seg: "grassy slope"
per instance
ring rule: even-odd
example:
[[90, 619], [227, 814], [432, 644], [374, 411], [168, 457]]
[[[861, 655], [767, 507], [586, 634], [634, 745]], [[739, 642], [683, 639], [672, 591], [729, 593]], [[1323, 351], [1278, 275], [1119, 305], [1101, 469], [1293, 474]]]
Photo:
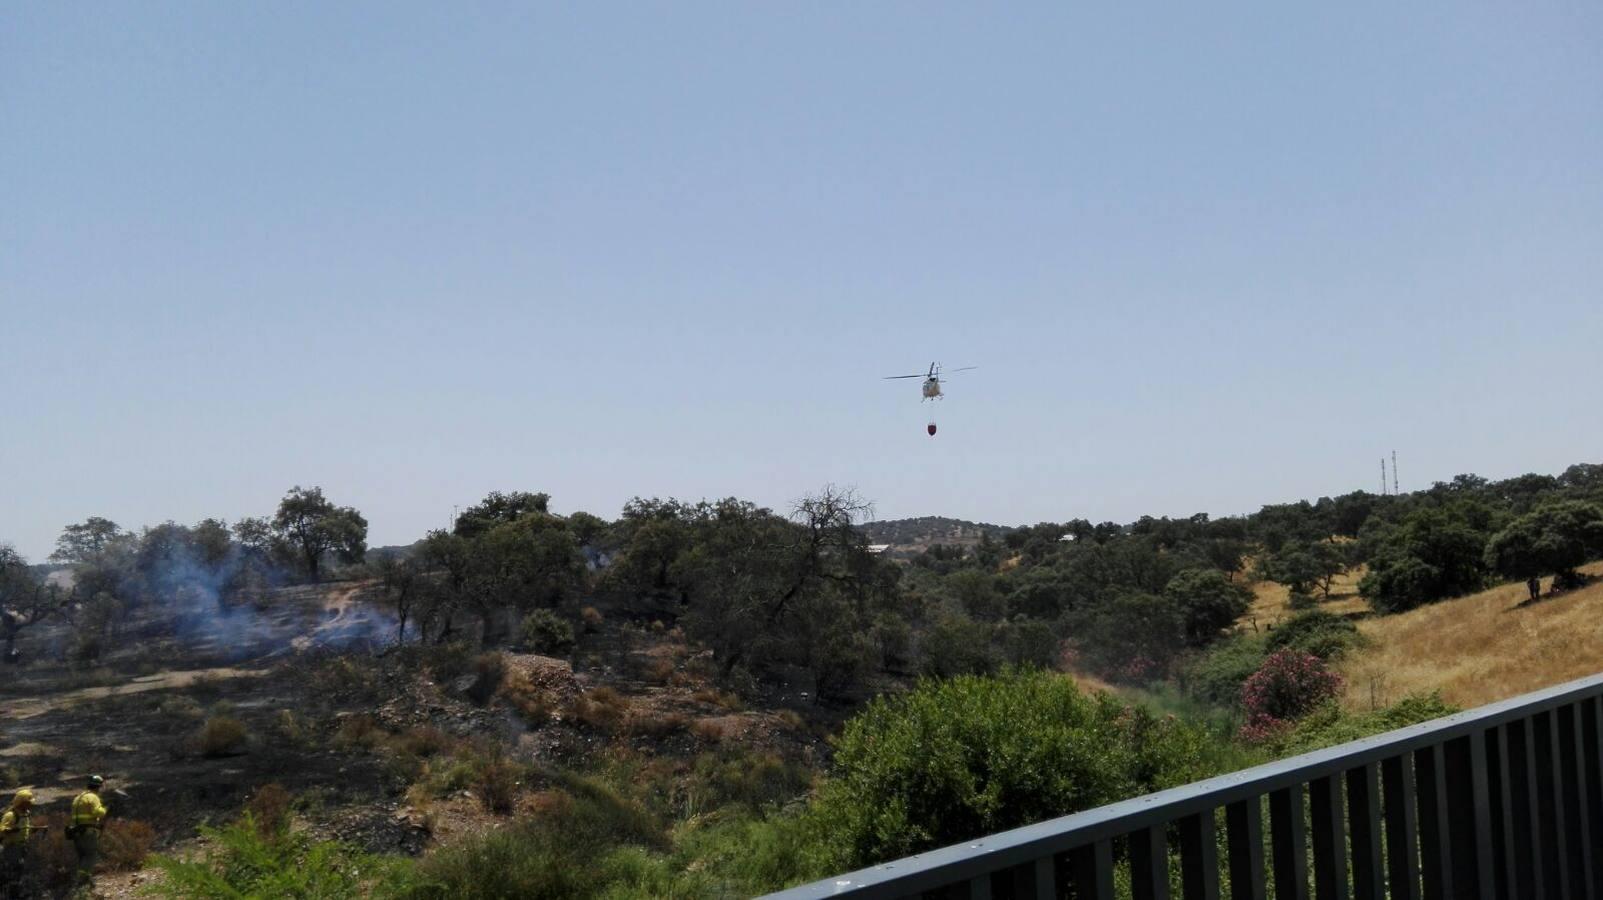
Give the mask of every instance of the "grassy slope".
[[[1297, 612], [1290, 608], [1288, 588], [1283, 584], [1267, 581], [1245, 582], [1253, 590], [1254, 598], [1251, 607], [1240, 623], [1247, 630], [1275, 625], [1294, 616]], [[1363, 614], [1369, 612], [1369, 605], [1357, 594], [1357, 586], [1366, 571], [1363, 566], [1337, 576], [1333, 584], [1330, 599], [1325, 599], [1316, 592], [1319, 608], [1341, 615]]]
[[[1392, 702], [1410, 693], [1440, 690], [1446, 700], [1466, 708], [1499, 700], [1603, 671], [1603, 581], [1523, 608], [1519, 604], [1528, 597], [1524, 584], [1511, 584], [1396, 615], [1371, 617], [1359, 623], [1361, 632], [1370, 639], [1370, 646], [1351, 655], [1340, 667], [1347, 681], [1346, 704], [1360, 711]], [[1603, 562], [1582, 567], [1588, 574], [1603, 574]]]

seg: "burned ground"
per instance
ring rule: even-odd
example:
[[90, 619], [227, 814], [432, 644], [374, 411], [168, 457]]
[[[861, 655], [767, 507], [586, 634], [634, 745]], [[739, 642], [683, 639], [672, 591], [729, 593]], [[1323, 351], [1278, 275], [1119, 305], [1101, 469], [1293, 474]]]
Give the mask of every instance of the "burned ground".
[[[759, 751], [800, 770], [817, 771], [828, 757], [823, 735], [839, 721], [839, 713], [751, 708], [712, 682], [713, 665], [671, 628], [593, 616], [571, 660], [521, 653], [493, 654], [493, 671], [485, 673], [486, 658], [464, 647], [392, 647], [392, 619], [373, 602], [373, 585], [359, 583], [294, 588], [267, 593], [219, 627], [200, 627], [158, 609], [142, 608], [121, 623], [111, 649], [91, 665], [38, 656], [0, 671], [0, 786], [33, 788], [43, 814], [64, 813], [88, 773], [107, 776], [106, 800], [115, 818], [147, 822], [155, 829], [157, 852], [180, 852], [194, 841], [197, 825], [231, 820], [266, 785], [280, 785], [295, 799], [299, 827], [376, 852], [416, 854], [454, 835], [496, 826], [509, 813], [530, 812], [562, 774], [623, 759], [672, 792], [676, 777], [690, 773], [698, 759], [728, 748]], [[68, 645], [64, 625], [28, 634], [24, 651]], [[497, 799], [497, 770], [511, 772], [507, 799]]]

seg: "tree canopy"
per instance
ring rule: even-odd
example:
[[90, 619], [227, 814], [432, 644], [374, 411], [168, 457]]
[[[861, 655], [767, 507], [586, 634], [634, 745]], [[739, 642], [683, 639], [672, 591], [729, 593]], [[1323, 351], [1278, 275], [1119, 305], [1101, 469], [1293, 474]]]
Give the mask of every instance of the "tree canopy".
[[1603, 555], [1603, 506], [1576, 500], [1546, 505], [1518, 518], [1492, 536], [1485, 549], [1485, 562], [1488, 567], [1508, 578], [1521, 579], [1550, 574], [1568, 575], [1589, 559]]
[[319, 487], [303, 488], [295, 485], [283, 498], [271, 522], [274, 535], [295, 553], [311, 580], [318, 581], [326, 560], [331, 554], [344, 562], [358, 562], [363, 558], [366, 548], [367, 521], [353, 508], [337, 506], [327, 499]]

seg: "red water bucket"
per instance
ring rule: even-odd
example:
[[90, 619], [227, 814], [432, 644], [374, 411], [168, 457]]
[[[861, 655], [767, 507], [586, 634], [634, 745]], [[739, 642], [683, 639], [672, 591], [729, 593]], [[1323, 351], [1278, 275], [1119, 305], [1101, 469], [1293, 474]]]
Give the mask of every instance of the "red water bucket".
[[927, 425], [927, 431], [929, 435], [933, 437], [937, 433], [937, 428], [936, 423], [932, 422]]

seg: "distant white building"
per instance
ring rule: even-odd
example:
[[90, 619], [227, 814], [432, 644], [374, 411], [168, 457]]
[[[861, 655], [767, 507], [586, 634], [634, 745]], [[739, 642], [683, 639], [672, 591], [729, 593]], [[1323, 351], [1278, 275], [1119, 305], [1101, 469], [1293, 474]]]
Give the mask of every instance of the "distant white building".
[[868, 552], [872, 554], [882, 554], [889, 550], [892, 545], [888, 544], [872, 544], [867, 547]]

